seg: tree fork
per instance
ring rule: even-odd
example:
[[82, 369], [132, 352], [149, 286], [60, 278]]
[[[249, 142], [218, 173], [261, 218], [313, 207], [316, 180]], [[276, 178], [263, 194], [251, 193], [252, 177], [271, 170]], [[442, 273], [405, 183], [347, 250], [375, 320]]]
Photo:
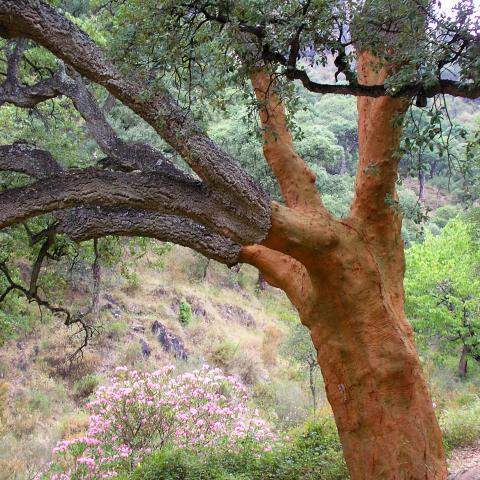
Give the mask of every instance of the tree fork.
[[[264, 104], [260, 119], [269, 132], [264, 134], [264, 153], [281, 185], [284, 180], [282, 173], [290, 167], [294, 190], [282, 189], [287, 207], [272, 205], [272, 228], [262, 245], [242, 248], [241, 259], [258, 267], [269, 283], [284, 290], [299, 312], [302, 322], [309, 328], [325, 383], [328, 400], [332, 407], [350, 474], [352, 480], [445, 480], [447, 472], [440, 431], [413, 339], [413, 333], [403, 311], [403, 243], [400, 236], [401, 216], [387, 199], [396, 200], [397, 152], [401, 131], [401, 117], [409, 100], [384, 97], [359, 99], [360, 156], [356, 185], [356, 194], [349, 219], [336, 220], [323, 210], [319, 196], [310, 196], [311, 182], [303, 161], [292, 151], [291, 138], [285, 132], [284, 109], [278, 107], [278, 100], [264, 88], [266, 77], [259, 79], [258, 73], [251, 78], [258, 98]], [[359, 76], [365, 83], [382, 81], [389, 73], [384, 69], [377, 69], [376, 59], [364, 52], [358, 59]]]

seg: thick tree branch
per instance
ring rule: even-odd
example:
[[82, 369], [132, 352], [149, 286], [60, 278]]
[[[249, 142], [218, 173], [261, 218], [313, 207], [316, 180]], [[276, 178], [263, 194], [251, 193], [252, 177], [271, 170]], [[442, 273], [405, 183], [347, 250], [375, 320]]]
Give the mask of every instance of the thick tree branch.
[[134, 75], [127, 79], [121, 75], [112, 63], [82, 30], [47, 4], [40, 0], [0, 0], [0, 34], [9, 37], [24, 36], [35, 41], [75, 68], [80, 74], [101, 85], [150, 124], [187, 162], [198, 175], [213, 187], [222, 191], [226, 203], [235, 202], [252, 224], [257, 225], [257, 232], [261, 232], [255, 242], [263, 240], [269, 227], [270, 208], [267, 196], [240, 167], [236, 162], [209, 139], [167, 91], [163, 90], [153, 93], [143, 84], [134, 80]]
[[[42, 102], [63, 95], [71, 99], [75, 107], [85, 121], [88, 129], [102, 150], [108, 157], [101, 160], [101, 164], [105, 167], [125, 171], [141, 170], [146, 171], [161, 170], [181, 174], [179, 169], [159, 151], [145, 144], [137, 143], [128, 143], [119, 138], [105, 117], [105, 109], [100, 107], [95, 99], [84, 84], [79, 74], [70, 68], [68, 76], [62, 64], [57, 72], [49, 78], [42, 80], [35, 85], [29, 86], [22, 85], [17, 77], [17, 66], [20, 60], [22, 49], [16, 47], [7, 56], [9, 65], [15, 65], [15, 68], [9, 67], [6, 81], [0, 87], [0, 106], [4, 103], [9, 103], [22, 108], [32, 108]], [[14, 45], [25, 45], [25, 39], [18, 39]], [[114, 98], [110, 94], [109, 98]]]
[[307, 306], [304, 300], [310, 296], [313, 292], [312, 285], [307, 270], [300, 262], [289, 256], [279, 252], [260, 245], [254, 245], [241, 248], [240, 261], [251, 264], [260, 270], [267, 282], [274, 287], [282, 289], [299, 312], [303, 313]]
[[63, 74], [56, 83], [56, 88], [60, 94], [64, 95], [71, 99], [76, 109], [84, 119], [88, 129], [102, 150], [108, 157], [101, 160], [101, 164], [106, 167], [124, 171], [142, 170], [146, 172], [151, 171], [162, 171], [182, 175], [186, 175], [159, 151], [145, 144], [126, 142], [119, 137], [109, 123], [105, 116], [105, 110], [101, 108], [96, 100], [84, 84], [81, 77], [73, 69], [69, 69], [69, 75]]
[[0, 146], [0, 170], [22, 173], [29, 176], [37, 179], [51, 175], [59, 174], [63, 170], [56, 160], [51, 156], [49, 152], [35, 148], [27, 143], [22, 141], [18, 141], [10, 145], [4, 145]]
[[237, 264], [239, 260], [240, 245], [226, 237], [212, 232], [203, 226], [188, 218], [170, 215], [162, 215], [155, 212], [116, 208], [100, 208], [89, 208], [73, 209], [64, 214], [56, 227], [57, 232], [66, 234], [75, 241], [80, 241], [112, 235], [148, 237], [185, 246], [195, 250], [207, 257], [229, 265]]
[[[392, 204], [396, 199], [396, 187], [400, 140], [402, 130], [403, 116], [409, 104], [409, 98], [399, 98], [383, 97], [379, 98], [359, 97], [358, 102], [358, 114], [359, 158], [355, 186], [355, 195], [351, 210], [351, 215], [367, 224], [384, 225], [390, 229], [395, 217], [399, 217]], [[378, 59], [366, 52], [362, 52], [358, 58], [357, 67], [359, 79], [365, 83], [373, 83], [384, 80], [390, 73], [384, 66], [380, 68]], [[402, 223], [398, 219], [397, 226]], [[398, 229], [393, 229], [396, 235]]]
[[[59, 221], [54, 227], [36, 235], [29, 232], [32, 244], [37, 243], [40, 239], [48, 237], [52, 231], [65, 234], [75, 241], [82, 241], [109, 235], [136, 236], [144, 236], [175, 243], [195, 249], [207, 257], [229, 265], [237, 263], [240, 249], [240, 245], [226, 237], [213, 232], [188, 218], [171, 215], [164, 215], [150, 211], [116, 207], [110, 208], [88, 207], [53, 212]], [[0, 146], [0, 170], [20, 172], [35, 178], [43, 178], [62, 172], [62, 168], [51, 156], [48, 152], [34, 148], [23, 142], [17, 142], [12, 145]]]
[[0, 228], [24, 221], [29, 218], [57, 210], [87, 205], [108, 207], [121, 206], [189, 217], [206, 226], [243, 244], [255, 243], [259, 233], [256, 227], [230, 207], [226, 207], [217, 194], [195, 180], [151, 172], [147, 175], [140, 173], [125, 173], [105, 171], [90, 168], [81, 170], [71, 170], [45, 178], [40, 181], [25, 187], [6, 190], [0, 194]]
[[287, 206], [300, 211], [321, 211], [326, 215], [326, 211], [321, 201], [320, 195], [315, 185], [315, 176], [296, 152], [293, 143], [293, 139], [287, 125], [284, 104], [276, 92], [275, 77], [267, 73], [262, 69], [252, 73], [250, 78], [258, 101], [260, 105], [260, 117], [262, 125], [264, 155], [274, 174], [280, 186], [281, 192]]

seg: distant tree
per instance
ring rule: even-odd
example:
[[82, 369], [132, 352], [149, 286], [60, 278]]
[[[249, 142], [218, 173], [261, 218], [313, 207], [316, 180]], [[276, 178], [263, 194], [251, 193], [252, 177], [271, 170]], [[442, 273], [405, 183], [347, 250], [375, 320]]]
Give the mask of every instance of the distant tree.
[[425, 241], [414, 245], [406, 251], [407, 271], [405, 280], [406, 300], [406, 312], [413, 320], [414, 329], [426, 334], [439, 338], [444, 346], [454, 345], [460, 348], [460, 357], [458, 367], [458, 375], [464, 379], [467, 374], [468, 359], [470, 358], [480, 362], [480, 252], [479, 245], [473, 239], [472, 225], [458, 218], [450, 221], [438, 236], [427, 233]]
[[316, 356], [316, 352], [307, 328], [300, 324], [297, 324], [292, 327], [290, 334], [283, 343], [281, 349], [285, 355], [297, 361], [303, 368], [307, 370], [308, 374], [309, 387], [312, 399], [313, 414], [316, 414], [318, 402], [318, 364]]

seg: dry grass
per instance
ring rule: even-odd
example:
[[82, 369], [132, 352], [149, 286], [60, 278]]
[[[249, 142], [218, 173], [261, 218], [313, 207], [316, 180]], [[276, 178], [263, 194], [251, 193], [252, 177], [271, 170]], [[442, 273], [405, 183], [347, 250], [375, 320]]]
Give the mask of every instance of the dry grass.
[[[295, 418], [307, 415], [308, 396], [303, 399], [304, 385], [290, 373], [291, 366], [278, 356], [278, 347], [288, 330], [288, 323], [297, 319], [285, 295], [271, 287], [257, 295], [255, 291], [257, 271], [245, 265], [238, 274], [215, 262], [210, 262], [205, 282], [194, 275], [200, 260], [187, 249], [176, 247], [164, 258], [166, 267], [162, 270], [152, 266], [159, 264], [153, 254], [148, 254], [135, 268], [139, 281], [134, 286], [118, 279], [114, 271], [104, 280], [100, 332], [78, 363], [71, 365], [65, 361], [73, 346], [69, 341], [69, 332], [55, 320], [43, 325], [20, 341], [11, 341], [0, 350], [0, 417], [7, 428], [0, 432], [0, 471], [8, 472], [9, 478], [26, 478], [31, 470], [48, 460], [50, 450], [58, 440], [75, 436], [85, 431], [87, 418], [81, 407], [90, 391], [92, 378], [107, 382], [115, 366], [126, 364], [141, 370], [152, 370], [169, 363], [175, 363], [181, 371], [208, 362], [241, 377], [243, 381], [257, 388], [257, 402], [269, 409], [282, 402], [280, 417]], [[188, 362], [178, 361], [165, 350], [151, 331], [151, 325], [156, 319], [182, 340], [189, 355]], [[187, 299], [194, 314], [189, 325], [182, 325], [179, 320], [178, 303], [183, 298]], [[140, 342], [142, 338], [152, 350], [148, 357], [143, 357]], [[224, 317], [225, 307], [231, 318]]]

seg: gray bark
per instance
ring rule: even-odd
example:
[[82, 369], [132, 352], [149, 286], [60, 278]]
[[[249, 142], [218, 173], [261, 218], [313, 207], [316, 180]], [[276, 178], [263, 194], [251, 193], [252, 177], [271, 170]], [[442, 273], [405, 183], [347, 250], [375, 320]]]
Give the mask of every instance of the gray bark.
[[49, 50], [55, 55], [70, 65], [82, 75], [103, 86], [113, 95], [150, 124], [185, 160], [201, 179], [220, 192], [226, 206], [232, 206], [246, 218], [250, 224], [255, 225], [258, 233], [254, 243], [260, 243], [266, 236], [270, 226], [270, 207], [268, 197], [229, 155], [212, 142], [188, 114], [166, 90], [152, 91], [143, 83], [134, 81], [134, 74], [128, 79], [122, 76], [110, 60], [106, 58], [101, 50], [84, 32], [49, 5], [40, 0], [0, 0], [0, 34], [10, 38], [22, 36], [32, 39]]
[[[54, 212], [58, 220], [55, 231], [66, 234], [75, 241], [82, 241], [109, 235], [134, 236], [143, 236], [171, 242], [195, 249], [207, 257], [229, 265], [237, 263], [240, 250], [239, 244], [224, 236], [213, 232], [201, 225], [188, 218], [171, 215], [163, 215], [153, 211], [144, 211], [131, 208], [121, 208], [117, 206], [112, 208], [86, 207]], [[11, 145], [0, 146], [0, 170], [20, 172], [38, 179], [49, 177], [60, 173], [64, 170], [48, 152], [38, 149], [22, 142], [17, 142]]]

